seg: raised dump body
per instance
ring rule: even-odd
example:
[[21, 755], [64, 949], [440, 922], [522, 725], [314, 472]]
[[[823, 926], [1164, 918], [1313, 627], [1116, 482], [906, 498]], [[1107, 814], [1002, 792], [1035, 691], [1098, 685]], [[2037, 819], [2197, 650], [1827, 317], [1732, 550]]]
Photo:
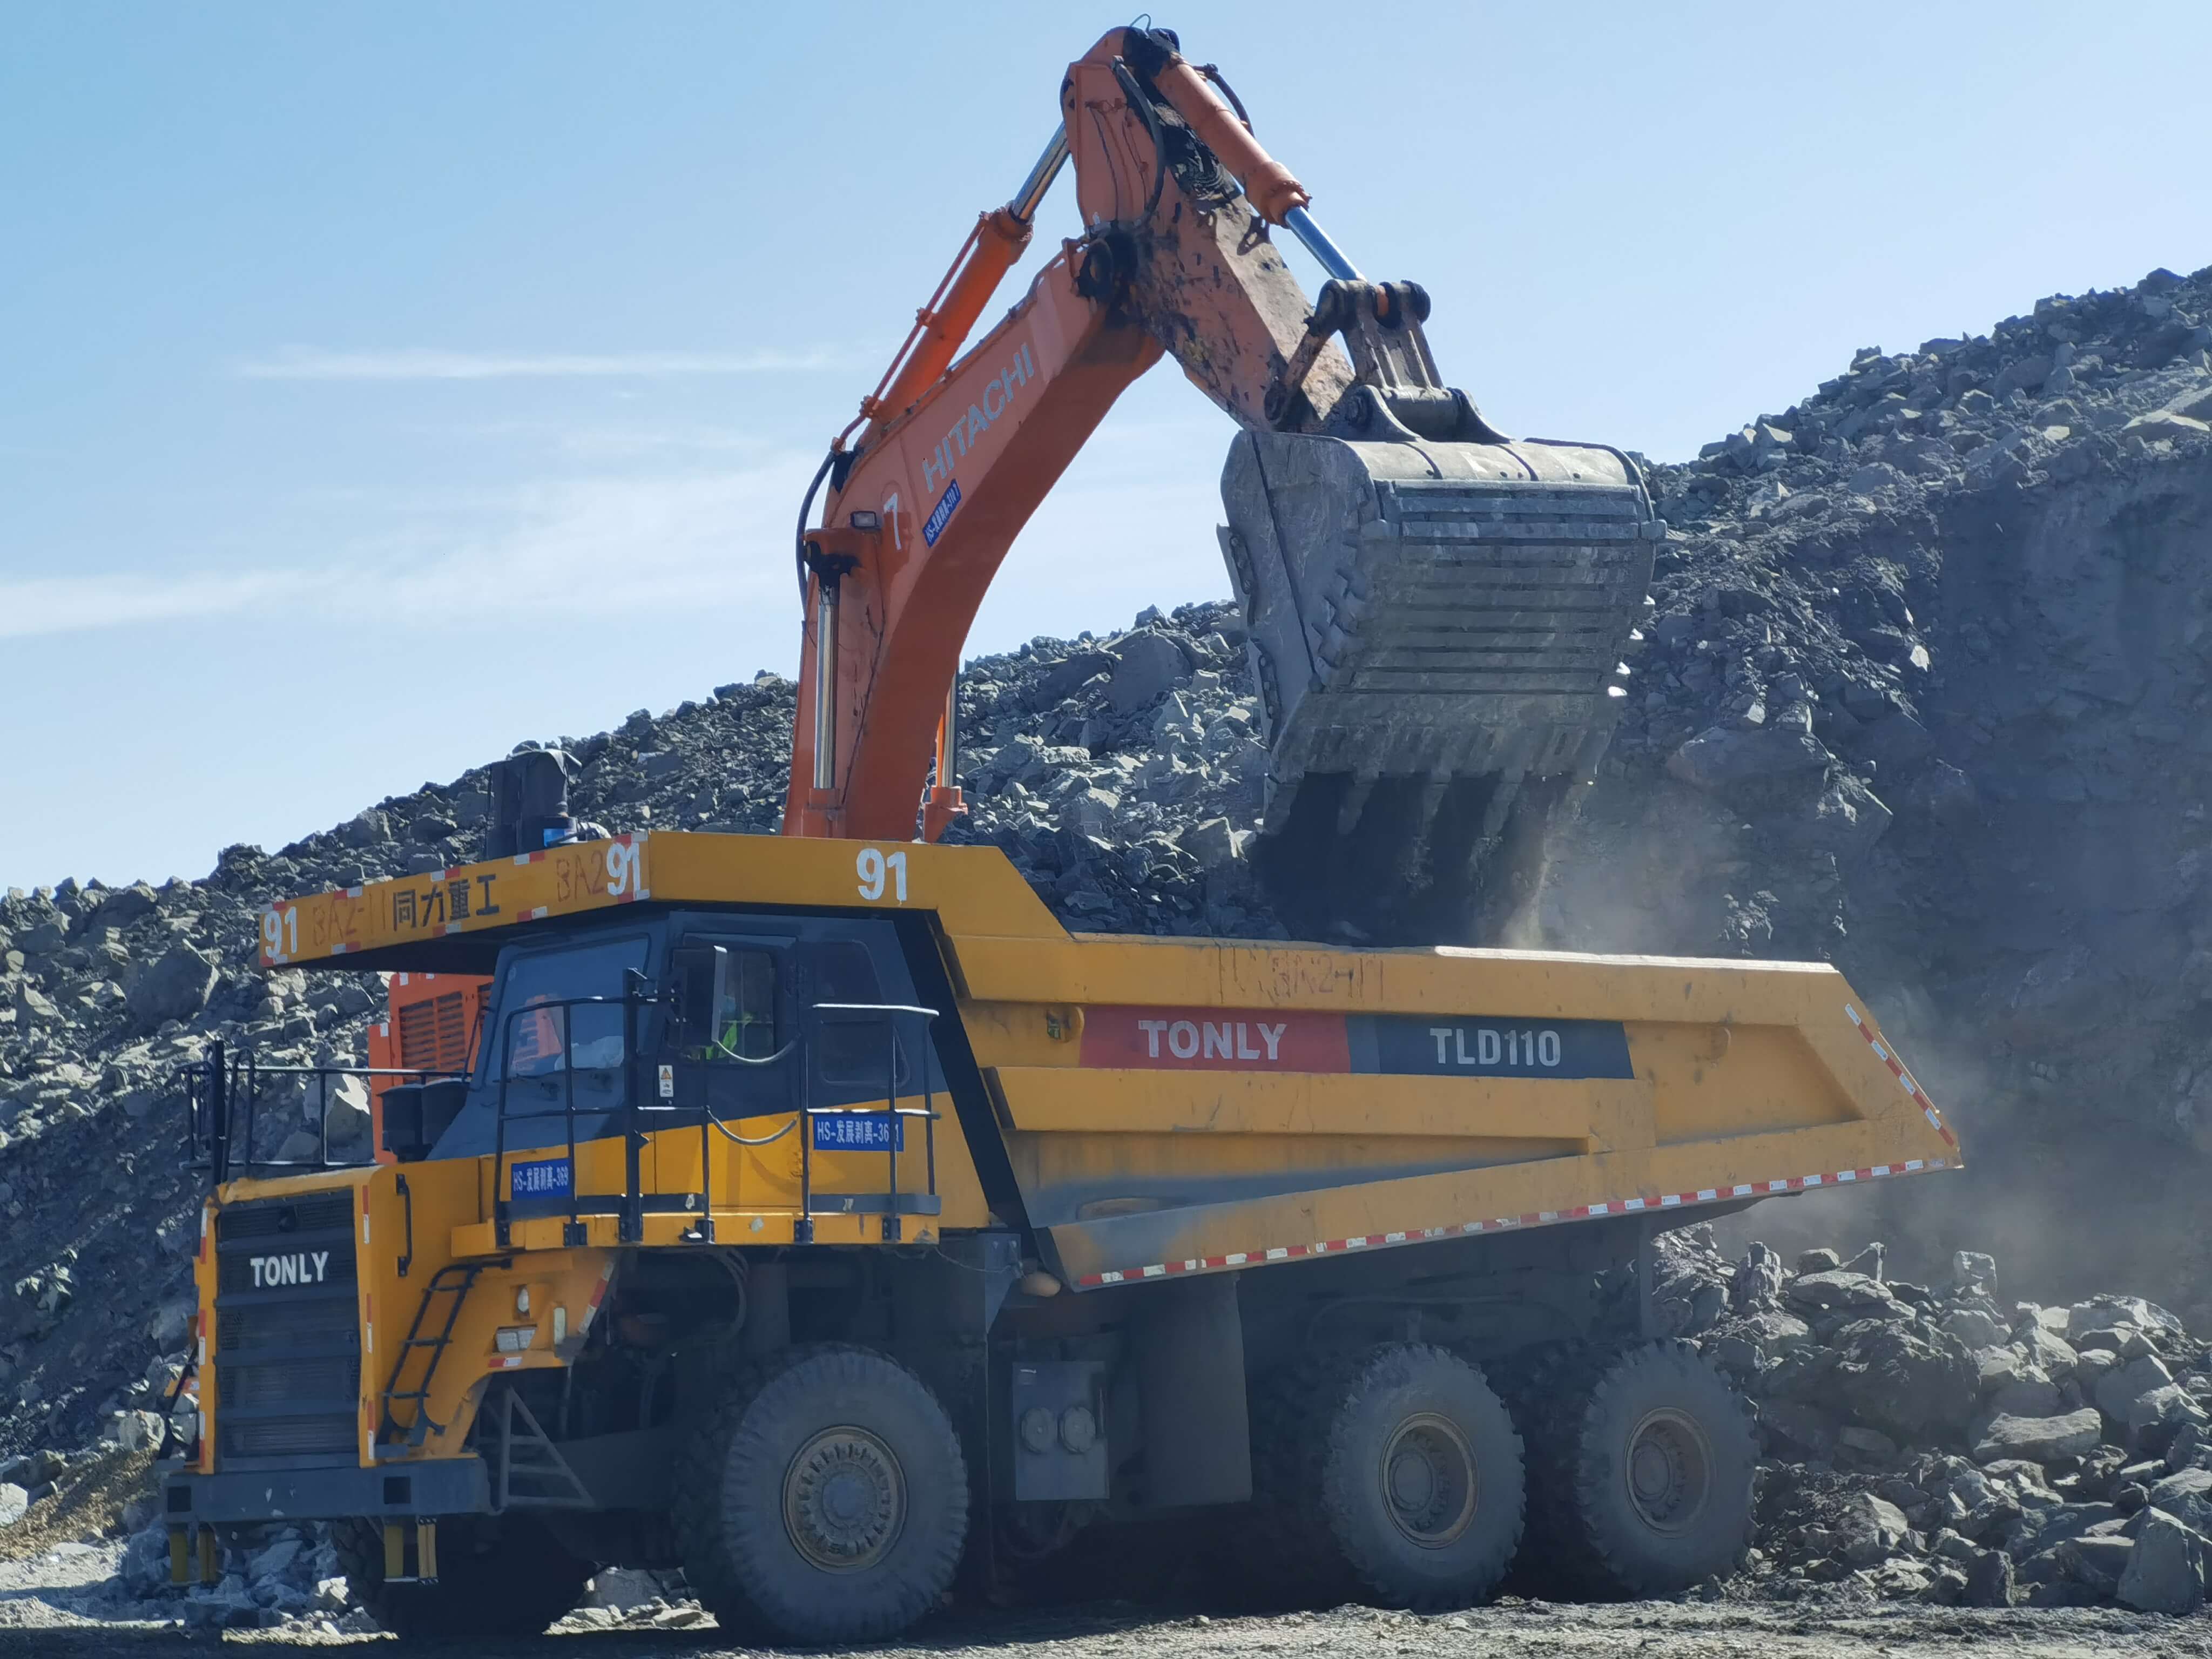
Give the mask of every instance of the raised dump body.
[[264, 963], [491, 975], [487, 1018], [465, 1074], [380, 1080], [386, 1165], [360, 1136], [301, 1169], [258, 1158], [259, 1103], [283, 1073], [217, 1054], [196, 1074], [197, 1129], [215, 1176], [199, 1273], [208, 1333], [195, 1460], [169, 1486], [179, 1539], [283, 1516], [333, 1517], [388, 1619], [427, 1629], [543, 1625], [595, 1565], [680, 1564], [717, 1611], [807, 1640], [888, 1633], [935, 1603], [961, 1554], [973, 1469], [1005, 1524], [977, 1532], [987, 1571], [1008, 1571], [1078, 1530], [1184, 1505], [1250, 1503], [1273, 1515], [1322, 1500], [1279, 1484], [1272, 1435], [1332, 1436], [1331, 1412], [1371, 1413], [1373, 1368], [1411, 1368], [1440, 1392], [1402, 1422], [1361, 1421], [1386, 1496], [1368, 1534], [1338, 1538], [1302, 1583], [1425, 1606], [1487, 1594], [1521, 1536], [1522, 1451], [1481, 1370], [1559, 1346], [1665, 1372], [1678, 1479], [1711, 1544], [1683, 1555], [1680, 1506], [1650, 1516], [1650, 1559], [1603, 1553], [1619, 1584], [1651, 1589], [1740, 1547], [1753, 1453], [1719, 1384], [1601, 1289], [1666, 1226], [1771, 1194], [1948, 1167], [1955, 1144], [1842, 978], [1825, 966], [1440, 950], [1370, 951], [1066, 933], [995, 849], [672, 834], [586, 843], [272, 906], [264, 919]]

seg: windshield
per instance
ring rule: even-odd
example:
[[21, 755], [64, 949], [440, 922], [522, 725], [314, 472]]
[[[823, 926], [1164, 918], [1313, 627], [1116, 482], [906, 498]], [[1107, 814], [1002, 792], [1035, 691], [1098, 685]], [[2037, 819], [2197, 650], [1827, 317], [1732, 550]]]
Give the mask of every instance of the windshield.
[[624, 1058], [622, 1009], [618, 1002], [574, 1004], [574, 998], [621, 998], [625, 970], [644, 971], [650, 941], [638, 934], [516, 957], [509, 963], [501, 991], [495, 1041], [487, 1045], [489, 1081], [550, 1076], [567, 1070], [601, 1072], [620, 1066]]

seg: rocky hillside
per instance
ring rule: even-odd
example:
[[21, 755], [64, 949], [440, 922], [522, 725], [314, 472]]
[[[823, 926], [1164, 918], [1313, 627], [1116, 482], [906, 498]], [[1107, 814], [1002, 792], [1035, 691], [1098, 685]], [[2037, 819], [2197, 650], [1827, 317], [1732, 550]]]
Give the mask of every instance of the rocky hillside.
[[2054, 1295], [2135, 1283], [2197, 1313], [2206, 1309], [2204, 1153], [2212, 1148], [2212, 896], [2205, 879], [2212, 714], [2212, 270], [2185, 280], [2160, 271], [2130, 290], [2047, 300], [1979, 339], [1937, 339], [1895, 355], [1869, 349], [1805, 403], [1750, 423], [1687, 465], [1654, 469], [1671, 536], [1655, 586], [1659, 610], [1633, 707], [1579, 822], [1559, 836], [1531, 936], [1577, 948], [1737, 952], [1834, 959], [1870, 998], [1964, 1126], [1970, 1170], [1940, 1206], [1900, 1196], [1888, 1231], [1939, 1247], [1999, 1248], [2017, 1274]]
[[[2018, 1284], [2057, 1303], [2125, 1285], [2197, 1318], [2209, 1312], [2205, 1152], [2212, 1148], [2212, 894], [2204, 853], [2212, 705], [2212, 271], [2043, 303], [1981, 337], [1863, 354], [1814, 396], [1651, 475], [1673, 532], [1662, 553], [1643, 687], [1577, 818], [1562, 826], [1509, 943], [1833, 958], [1882, 1012], [1965, 1134], [1970, 1169], [1946, 1187], [1763, 1206], [1753, 1218], [1768, 1234], [1885, 1233], [1901, 1261], [1933, 1273], [1959, 1248], [2000, 1249]], [[374, 976], [254, 972], [255, 916], [265, 898], [459, 862], [477, 846], [489, 799], [480, 771], [397, 797], [278, 852], [231, 847], [204, 881], [8, 892], [0, 915], [0, 1453], [133, 1437], [184, 1356], [195, 1180], [184, 1168], [170, 1068], [215, 1035], [280, 1060], [359, 1054]], [[1249, 860], [1263, 765], [1236, 615], [1209, 605], [1144, 614], [1130, 629], [974, 660], [961, 677], [963, 782], [975, 811], [955, 836], [1000, 844], [1072, 927], [1279, 937]], [[605, 827], [773, 830], [787, 770], [792, 686], [770, 676], [587, 738], [551, 738], [577, 758], [576, 811]]]

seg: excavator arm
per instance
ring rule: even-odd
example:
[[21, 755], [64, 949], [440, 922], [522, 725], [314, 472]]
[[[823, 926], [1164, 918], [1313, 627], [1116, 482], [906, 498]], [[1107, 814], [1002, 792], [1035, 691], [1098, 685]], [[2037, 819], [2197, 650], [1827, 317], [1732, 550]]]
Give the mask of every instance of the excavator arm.
[[[1111, 30], [1066, 72], [1059, 131], [1009, 204], [982, 216], [886, 374], [831, 451], [800, 514], [799, 554], [807, 617], [785, 833], [886, 840], [935, 837], [959, 810], [950, 692], [971, 621], [1012, 543], [1121, 392], [1164, 354], [1242, 428], [1224, 476], [1223, 552], [1241, 602], [1272, 755], [1267, 822], [1271, 856], [1326, 925], [1388, 891], [1420, 914], [1446, 889], [1465, 899], [1525, 799], [1545, 811], [1595, 763], [1616, 708], [1618, 664], [1650, 571], [1653, 519], [1636, 469], [1618, 451], [1507, 441], [1440, 380], [1422, 331], [1429, 300], [1413, 283], [1369, 283], [1312, 222], [1304, 186], [1261, 147], [1218, 71], [1184, 60], [1167, 30]], [[1038, 205], [1071, 160], [1082, 224], [1000, 324], [962, 351], [999, 283], [1029, 244]], [[1316, 301], [1307, 297], [1271, 237], [1291, 230], [1332, 276]]]
[[[939, 781], [923, 808], [930, 839], [957, 808], [949, 756], [949, 694], [969, 624], [1012, 543], [1123, 390], [1171, 349], [1197, 384], [1242, 424], [1261, 423], [1266, 392], [1302, 339], [1310, 307], [1240, 186], [1196, 131], [1201, 127], [1237, 155], [1279, 220], [1308, 199], [1296, 180], [1262, 152], [1225, 103], [1156, 31], [1115, 30], [1070, 69], [1062, 90], [1062, 123], [1009, 204], [983, 216], [878, 390], [864, 402], [857, 441], [832, 452], [822, 528], [801, 533], [808, 616], [786, 834], [908, 839], [933, 754]], [[1034, 212], [1061, 167], [1073, 159], [1085, 235], [1065, 244], [1001, 323], [951, 362], [998, 283], [1029, 243]], [[1312, 397], [1351, 379], [1340, 352], [1314, 370]], [[1158, 78], [1141, 82], [1128, 58], [1131, 47]]]

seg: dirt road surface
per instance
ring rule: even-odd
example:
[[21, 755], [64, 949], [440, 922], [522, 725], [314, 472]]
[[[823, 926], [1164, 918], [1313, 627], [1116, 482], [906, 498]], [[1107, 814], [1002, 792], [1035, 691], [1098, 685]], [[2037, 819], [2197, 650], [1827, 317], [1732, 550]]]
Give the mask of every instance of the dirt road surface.
[[[1358, 1608], [1262, 1617], [1163, 1616], [1121, 1603], [1056, 1611], [1046, 1615], [985, 1615], [936, 1620], [892, 1646], [848, 1650], [859, 1659], [1214, 1659], [1214, 1656], [1262, 1656], [1282, 1659], [1862, 1659], [1948, 1651], [2055, 1659], [2212, 1655], [2212, 1616], [2179, 1620], [2109, 1611], [2041, 1612], [1826, 1607], [1817, 1610], [1657, 1603], [1587, 1607], [1510, 1602], [1465, 1613], [1423, 1617]], [[623, 1629], [544, 1637], [524, 1642], [410, 1648], [408, 1651], [510, 1659], [708, 1659], [770, 1651], [727, 1643], [711, 1627], [679, 1631]], [[172, 1628], [58, 1622], [34, 1628], [0, 1626], [0, 1651], [75, 1659], [166, 1659], [209, 1652], [211, 1638]], [[383, 1645], [380, 1639], [234, 1631], [222, 1638], [235, 1649]]]

